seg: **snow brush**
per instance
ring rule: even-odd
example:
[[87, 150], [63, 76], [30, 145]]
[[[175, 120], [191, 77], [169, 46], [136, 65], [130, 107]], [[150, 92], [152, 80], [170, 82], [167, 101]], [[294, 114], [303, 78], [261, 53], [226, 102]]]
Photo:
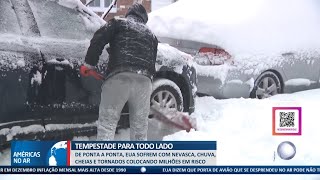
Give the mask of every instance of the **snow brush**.
[[[178, 111], [173, 111], [165, 113], [167, 114], [167, 115], [159, 109], [152, 106], [151, 105], [150, 109], [153, 113], [154, 118], [157, 120], [176, 128], [181, 130], [185, 130], [186, 132], [190, 132], [191, 129], [197, 130], [196, 125], [193, 123], [197, 122], [189, 116], [182, 112]], [[105, 81], [106, 79], [105, 77], [97, 72], [93, 69], [90, 69], [83, 65], [80, 68], [80, 74], [84, 76], [84, 77], [88, 77], [90, 76], [98, 80]]]

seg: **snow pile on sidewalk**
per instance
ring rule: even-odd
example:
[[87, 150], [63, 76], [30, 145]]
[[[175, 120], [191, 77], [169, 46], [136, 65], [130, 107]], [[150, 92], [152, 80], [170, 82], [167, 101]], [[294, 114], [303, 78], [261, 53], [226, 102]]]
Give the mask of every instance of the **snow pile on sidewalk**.
[[149, 19], [148, 26], [154, 31], [157, 36], [197, 41], [217, 45], [223, 47], [233, 55], [237, 53], [255, 53], [288, 52], [303, 48], [318, 48], [320, 44], [320, 35], [318, 32], [320, 25], [319, 1], [315, 0], [220, 0], [199, 0], [196, 2], [192, 0], [182, 0], [168, 6], [152, 12]]

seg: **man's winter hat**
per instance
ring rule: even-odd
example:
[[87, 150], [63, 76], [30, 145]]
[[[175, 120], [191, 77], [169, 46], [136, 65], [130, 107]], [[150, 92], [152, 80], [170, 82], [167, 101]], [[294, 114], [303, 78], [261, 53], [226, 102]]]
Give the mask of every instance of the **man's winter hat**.
[[128, 15], [133, 15], [139, 17], [141, 20], [142, 18], [143, 23], [146, 24], [148, 20], [148, 16], [146, 10], [143, 5], [140, 4], [140, 3], [136, 3], [132, 5], [128, 10], [125, 16], [126, 17], [130, 16]]

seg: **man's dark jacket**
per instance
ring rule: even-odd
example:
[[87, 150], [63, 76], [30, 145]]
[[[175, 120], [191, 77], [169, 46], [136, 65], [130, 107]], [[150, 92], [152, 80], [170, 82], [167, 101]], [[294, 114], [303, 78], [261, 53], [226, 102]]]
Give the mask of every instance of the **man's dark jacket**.
[[145, 24], [148, 20], [148, 16], [143, 6], [139, 4], [134, 4], [128, 11], [125, 19], [112, 19], [95, 33], [92, 39], [85, 58], [85, 62], [90, 65], [95, 66], [98, 62], [99, 58], [105, 46], [108, 42], [110, 46], [108, 50], [109, 54], [109, 60], [107, 70], [108, 77], [121, 72], [133, 72], [142, 74], [152, 79], [155, 72], [155, 64], [157, 53], [158, 41], [156, 37]]

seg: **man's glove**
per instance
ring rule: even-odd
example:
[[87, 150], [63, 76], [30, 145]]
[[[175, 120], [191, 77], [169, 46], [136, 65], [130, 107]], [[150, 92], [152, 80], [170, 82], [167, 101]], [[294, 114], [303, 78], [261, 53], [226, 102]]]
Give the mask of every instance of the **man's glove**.
[[91, 72], [94, 68], [94, 67], [90, 65], [85, 63], [85, 64], [80, 66], [80, 74], [85, 77], [89, 76], [90, 74], [90, 70]]
[[92, 76], [93, 77], [98, 80], [104, 80], [104, 77], [100, 74], [95, 71], [93, 66], [86, 64], [82, 65], [81, 64], [80, 70], [80, 74], [84, 77]]

